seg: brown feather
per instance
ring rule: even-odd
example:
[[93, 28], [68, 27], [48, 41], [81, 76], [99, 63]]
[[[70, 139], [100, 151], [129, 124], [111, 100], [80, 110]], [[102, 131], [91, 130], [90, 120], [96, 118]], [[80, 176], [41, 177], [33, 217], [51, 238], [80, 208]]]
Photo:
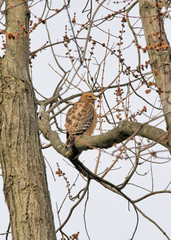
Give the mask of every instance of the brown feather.
[[81, 97], [78, 102], [74, 104], [74, 106], [70, 109], [69, 110], [66, 116], [66, 121], [65, 125], [67, 134], [66, 148], [72, 148], [73, 145], [75, 140], [75, 136], [90, 136], [93, 132], [96, 126], [97, 122], [97, 116], [94, 104], [95, 99], [95, 95], [92, 93], [86, 93], [81, 96]]

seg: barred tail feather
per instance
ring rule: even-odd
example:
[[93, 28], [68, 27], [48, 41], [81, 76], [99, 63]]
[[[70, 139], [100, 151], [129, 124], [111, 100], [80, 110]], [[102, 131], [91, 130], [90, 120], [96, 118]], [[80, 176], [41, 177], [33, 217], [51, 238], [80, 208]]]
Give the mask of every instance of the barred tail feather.
[[67, 132], [67, 140], [65, 145], [66, 149], [71, 149], [73, 146], [75, 139], [71, 134], [70, 136]]

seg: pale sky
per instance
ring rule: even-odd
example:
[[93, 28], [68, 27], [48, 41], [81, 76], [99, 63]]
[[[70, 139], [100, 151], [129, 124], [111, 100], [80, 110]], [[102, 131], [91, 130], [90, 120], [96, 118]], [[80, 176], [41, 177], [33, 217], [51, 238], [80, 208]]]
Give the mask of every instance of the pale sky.
[[[79, 231], [79, 240], [97, 240], [128, 240], [132, 237], [137, 221], [135, 210], [124, 198], [106, 189], [94, 181], [91, 181], [88, 194], [74, 211], [70, 220], [62, 230], [69, 236]], [[78, 178], [78, 171], [72, 167], [70, 162], [62, 157], [54, 149], [50, 148], [42, 151], [52, 169], [47, 164], [47, 174], [49, 187], [54, 215], [56, 230], [59, 226], [56, 206], [60, 207], [67, 192], [66, 183], [63, 178], [59, 178], [55, 173], [57, 169], [57, 162], [65, 173], [71, 185], [78, 179], [71, 191], [72, 196], [76, 195], [86, 185], [86, 181], [80, 176]], [[155, 191], [164, 190], [170, 182], [171, 163], [159, 164], [153, 164], [146, 162], [138, 167], [137, 172], [123, 192], [133, 199], [138, 198], [152, 190], [153, 187]], [[32, 77], [34, 88], [47, 98], [52, 96], [53, 92], [61, 78], [50, 66], [61, 74], [52, 54], [50, 47], [37, 54], [37, 58], [33, 59]], [[137, 205], [146, 215], [150, 217], [160, 225], [171, 239], [171, 194], [151, 196]], [[65, 33], [65, 25], [68, 25], [68, 36], [72, 35], [71, 29], [66, 11], [63, 12], [48, 20], [47, 23], [52, 43], [63, 40], [63, 36]], [[121, 27], [120, 22], [120, 18], [105, 22], [101, 29], [92, 28], [92, 36], [100, 42], [108, 42], [108, 36], [103, 31], [110, 32], [111, 35], [109, 43], [110, 47], [116, 47], [118, 40], [117, 36]], [[138, 229], [133, 240], [165, 240], [166, 238], [156, 227], [141, 215], [139, 215], [139, 222]], [[118, 160], [113, 170], [104, 178], [116, 185], [123, 182], [131, 168], [131, 161], [125, 158]], [[134, 67], [137, 65], [137, 54], [136, 49], [133, 45], [129, 48], [127, 48], [131, 43], [133, 39], [132, 34], [126, 25], [123, 42], [125, 49], [123, 53], [127, 63]], [[37, 30], [31, 34], [31, 52], [41, 47], [48, 39], [45, 25], [40, 24]], [[118, 75], [118, 62], [116, 57], [109, 56], [106, 62], [104, 81], [104, 86], [106, 86]], [[71, 6], [69, 10], [71, 18], [76, 14], [76, 22], [81, 23], [86, 23], [86, 13], [80, 12], [86, 1], [71, 1]], [[4, 200], [3, 194], [0, 194], [0, 232], [6, 232], [8, 226], [9, 220], [8, 212]], [[92, 172], [94, 170], [98, 154], [98, 150], [90, 150], [81, 155], [80, 159]], [[115, 159], [116, 153], [112, 157], [110, 153], [116, 150], [116, 146], [106, 151], [110, 154], [102, 153], [98, 173], [105, 170]], [[140, 110], [146, 103], [141, 99], [134, 95], [130, 100], [130, 108], [133, 113]], [[61, 222], [63, 222], [67, 216], [71, 207], [76, 203], [77, 199], [73, 202], [67, 198], [60, 213]], [[155, 116], [159, 111], [153, 110], [148, 106], [147, 116], [143, 115], [137, 118], [139, 122], [143, 122], [148, 121], [149, 117]], [[97, 46], [94, 56], [99, 64], [104, 58], [105, 49]], [[150, 95], [145, 94], [144, 96], [150, 103], [160, 107], [160, 102], [155, 93]], [[40, 18], [44, 5], [44, 0], [31, 9]], [[64, 53], [65, 49], [61, 44], [54, 47], [54, 51], [57, 56], [66, 56]], [[70, 69], [67, 58], [62, 57], [57, 58], [66, 71]], [[106, 95], [109, 103], [113, 106], [115, 101], [114, 89]], [[158, 162], [164, 161], [163, 158], [169, 158], [168, 152], [164, 151], [153, 161]], [[79, 92], [75, 88], [65, 93], [66, 87], [62, 89], [63, 98]], [[97, 14], [95, 19], [103, 18], [109, 11], [106, 9], [101, 9]], [[93, 60], [90, 67], [91, 72], [94, 77], [97, 70], [97, 66]], [[169, 41], [171, 40], [170, 25], [169, 19], [165, 23]], [[82, 67], [78, 73], [83, 79], [87, 77], [86, 68]], [[60, 127], [63, 128], [65, 121], [65, 115], [62, 115], [58, 118]], [[104, 132], [114, 127], [104, 122], [103, 127]], [[84, 91], [90, 90], [85, 83], [82, 83], [78, 86]], [[53, 2], [53, 8], [59, 8], [64, 2], [59, 0], [59, 3]], [[131, 12], [131, 16], [139, 16], [138, 10], [138, 6]], [[77, 55], [75, 44], [71, 42], [70, 46], [76, 57]], [[121, 75], [121, 84], [128, 82], [127, 76]], [[140, 26], [140, 21], [136, 22], [138, 18], [131, 18], [132, 22], [136, 23], [136, 26]], [[146, 88], [142, 87], [137, 92], [143, 95]], [[112, 10], [116, 11], [121, 5], [114, 4]], [[158, 145], [153, 149], [156, 151], [165, 149]], [[147, 54], [142, 55], [142, 63], [147, 59]], [[79, 83], [79, 76], [75, 76], [74, 83]], [[2, 177], [0, 179], [0, 190], [3, 191]], [[80, 37], [86, 37], [87, 32], [84, 30]], [[65, 141], [65, 134], [60, 134], [62, 141]], [[68, 79], [71, 80], [74, 73], [73, 69]], [[144, 44], [144, 39], [140, 36], [139, 41]], [[135, 160], [132, 153], [129, 152], [133, 162]], [[97, 6], [93, 1], [93, 12]], [[92, 43], [88, 43], [88, 48], [87, 55], [89, 55], [89, 47]], [[100, 85], [102, 70], [101, 72], [98, 79]], [[61, 239], [61, 235], [59, 232], [56, 239]], [[160, 123], [159, 127], [165, 127], [164, 123]], [[98, 126], [94, 134], [99, 134]], [[0, 236], [0, 240], [4, 240], [5, 236]], [[75, 33], [78, 27], [76, 24], [74, 28]], [[84, 49], [84, 41], [80, 41]], [[38, 21], [31, 15], [34, 22]], [[142, 140], [137, 137], [137, 142]], [[51, 169], [55, 177], [55, 181], [52, 174]], [[42, 138], [43, 143], [47, 141]], [[149, 157], [143, 156], [145, 160]], [[42, 98], [36, 95], [39, 100]], [[128, 147], [135, 147], [129, 144]], [[136, 83], [134, 87], [139, 86]], [[150, 124], [156, 124], [156, 121]], [[78, 99], [73, 100], [73, 102], [77, 101]], [[7, 239], [11, 240], [11, 236]], [[88, 236], [86, 232], [87, 227]]]

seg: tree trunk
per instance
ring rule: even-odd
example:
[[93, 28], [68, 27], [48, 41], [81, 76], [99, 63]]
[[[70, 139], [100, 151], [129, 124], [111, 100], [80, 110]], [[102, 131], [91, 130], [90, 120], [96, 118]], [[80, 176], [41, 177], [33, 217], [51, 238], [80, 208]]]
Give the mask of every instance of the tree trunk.
[[31, 240], [47, 240], [56, 239], [53, 217], [46, 178], [45, 165], [41, 150], [39, 139], [35, 99], [32, 84], [30, 80], [28, 62], [29, 64], [29, 42], [27, 29], [29, 25], [29, 16], [26, 3], [19, 0], [6, 0], [6, 33], [7, 37], [6, 48], [6, 55], [0, 62], [0, 151], [0, 158], [4, 183], [4, 192], [6, 201], [10, 214], [10, 222], [12, 233], [12, 238], [16, 240], [30, 239]]
[[[147, 45], [146, 48], [148, 52], [151, 66], [155, 80], [157, 84], [158, 90], [160, 96], [164, 114], [165, 114], [166, 123], [168, 132], [171, 133], [171, 55], [170, 46], [166, 35], [164, 30], [163, 15], [161, 12], [162, 6], [160, 1], [148, 0], [140, 0], [139, 2], [140, 12], [143, 28], [145, 35]], [[171, 136], [169, 136], [168, 143], [171, 149]]]

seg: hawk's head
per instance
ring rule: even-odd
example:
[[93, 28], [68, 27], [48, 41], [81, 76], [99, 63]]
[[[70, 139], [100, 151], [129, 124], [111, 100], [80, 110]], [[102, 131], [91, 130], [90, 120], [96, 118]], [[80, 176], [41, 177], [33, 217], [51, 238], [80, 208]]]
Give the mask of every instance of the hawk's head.
[[81, 97], [79, 101], [86, 101], [90, 102], [94, 104], [94, 103], [96, 99], [96, 97], [93, 93], [89, 92], [90, 93], [84, 93]]

